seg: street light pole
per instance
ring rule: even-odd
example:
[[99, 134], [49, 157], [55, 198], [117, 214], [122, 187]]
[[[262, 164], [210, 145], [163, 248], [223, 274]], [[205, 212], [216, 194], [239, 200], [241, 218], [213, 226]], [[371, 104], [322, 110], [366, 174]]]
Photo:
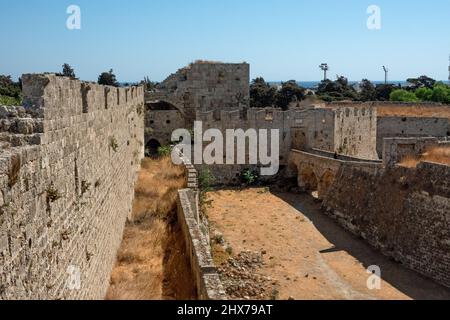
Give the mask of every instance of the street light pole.
[[385, 84], [387, 84], [388, 80], [388, 74], [389, 70], [384, 66], [383, 65], [383, 69], [385, 73]]
[[329, 69], [329, 67], [327, 63], [322, 63], [319, 67], [324, 73], [324, 81], [328, 80], [327, 79], [327, 72]]

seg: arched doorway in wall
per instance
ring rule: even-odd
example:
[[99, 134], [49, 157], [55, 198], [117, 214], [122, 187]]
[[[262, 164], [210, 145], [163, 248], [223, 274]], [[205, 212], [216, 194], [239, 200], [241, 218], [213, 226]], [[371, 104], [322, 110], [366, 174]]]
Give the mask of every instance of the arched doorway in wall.
[[312, 166], [308, 165], [306, 165], [301, 167], [300, 172], [298, 178], [299, 178], [298, 182], [299, 186], [302, 190], [303, 191], [308, 193], [312, 195], [313, 197], [318, 198], [319, 194], [318, 191], [319, 185], [318, 180]]
[[145, 156], [148, 157], [156, 158], [158, 155], [158, 150], [161, 146], [160, 142], [158, 140], [154, 139], [150, 139], [147, 143], [145, 149]]
[[328, 170], [322, 175], [318, 187], [318, 196], [320, 199], [324, 199], [328, 193], [335, 179], [335, 175], [332, 171]]

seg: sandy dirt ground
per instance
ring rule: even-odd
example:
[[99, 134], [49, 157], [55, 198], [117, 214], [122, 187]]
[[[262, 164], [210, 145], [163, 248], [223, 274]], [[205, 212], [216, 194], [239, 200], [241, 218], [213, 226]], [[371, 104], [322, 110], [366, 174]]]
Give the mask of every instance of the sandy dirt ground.
[[[298, 300], [325, 299], [353, 300], [358, 299], [450, 299], [450, 290], [443, 287], [402, 266], [374, 250], [362, 240], [347, 232], [333, 220], [321, 213], [319, 205], [311, 196], [285, 193], [273, 194], [264, 189], [247, 189], [242, 191], [236, 190], [224, 190], [208, 193], [211, 204], [208, 210], [208, 215], [212, 228], [223, 235], [223, 239], [232, 247], [232, 256], [243, 251], [263, 252], [264, 264], [257, 272], [274, 280], [279, 299], [294, 299]], [[381, 289], [368, 290], [367, 281], [370, 275], [366, 269], [374, 264], [381, 267]]]

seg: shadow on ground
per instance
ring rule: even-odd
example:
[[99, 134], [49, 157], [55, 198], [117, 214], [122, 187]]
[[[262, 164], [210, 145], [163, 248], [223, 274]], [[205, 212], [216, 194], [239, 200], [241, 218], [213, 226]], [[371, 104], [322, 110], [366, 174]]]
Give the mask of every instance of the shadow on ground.
[[304, 194], [282, 193], [272, 193], [276, 196], [305, 215], [314, 225], [319, 232], [334, 246], [319, 253], [324, 254], [340, 251], [345, 251], [363, 264], [365, 268], [373, 265], [377, 265], [381, 268], [383, 280], [413, 299], [419, 300], [440, 299], [450, 299], [450, 289], [446, 288], [427, 278], [411, 270], [396, 262], [390, 258], [383, 255], [368, 244], [361, 238], [354, 235], [340, 226], [336, 221], [322, 213], [319, 203], [311, 196]]

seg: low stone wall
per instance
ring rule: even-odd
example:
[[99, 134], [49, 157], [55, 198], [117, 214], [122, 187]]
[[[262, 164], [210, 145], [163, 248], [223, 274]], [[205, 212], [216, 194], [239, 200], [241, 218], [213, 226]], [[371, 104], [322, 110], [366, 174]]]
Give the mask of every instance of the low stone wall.
[[211, 251], [209, 229], [209, 224], [206, 218], [200, 214], [200, 209], [198, 185], [198, 175], [197, 171], [191, 163], [189, 159], [180, 152], [178, 153], [186, 169], [187, 184], [188, 189], [179, 190], [177, 217], [182, 230], [187, 251], [189, 255], [191, 268], [196, 284], [198, 298], [204, 300], [222, 300], [226, 299], [226, 295], [223, 289], [219, 275], [213, 261]]
[[198, 193], [192, 189], [179, 190], [178, 211], [178, 220], [182, 228], [188, 254], [189, 254], [191, 267], [196, 283], [198, 298], [204, 300], [222, 300], [226, 299], [226, 295], [223, 289], [220, 278], [212, 258], [208, 233], [207, 228], [201, 221], [198, 209]]
[[431, 163], [420, 163], [417, 169], [411, 169], [396, 167], [372, 173], [348, 164], [341, 167], [338, 173], [339, 179], [335, 179], [324, 201], [324, 207], [327, 213], [336, 219], [341, 225], [355, 234], [362, 237], [386, 255], [392, 257], [406, 266], [450, 288], [450, 166]]

